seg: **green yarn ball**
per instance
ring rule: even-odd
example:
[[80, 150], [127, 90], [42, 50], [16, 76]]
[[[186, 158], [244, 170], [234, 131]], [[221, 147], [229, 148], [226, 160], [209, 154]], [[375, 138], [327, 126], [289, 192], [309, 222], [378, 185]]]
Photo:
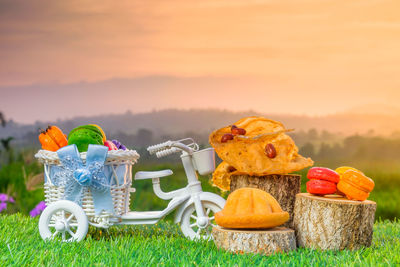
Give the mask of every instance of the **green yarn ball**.
[[88, 149], [89, 144], [105, 145], [103, 143], [103, 137], [101, 132], [97, 127], [90, 125], [84, 125], [73, 129], [70, 133], [68, 137], [68, 145], [75, 144], [77, 147], [79, 152], [86, 152]]

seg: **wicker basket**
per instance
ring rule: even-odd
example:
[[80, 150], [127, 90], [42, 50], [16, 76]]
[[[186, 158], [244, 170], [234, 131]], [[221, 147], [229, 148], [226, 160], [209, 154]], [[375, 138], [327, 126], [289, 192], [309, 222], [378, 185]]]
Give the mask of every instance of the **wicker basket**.
[[[93, 225], [100, 227], [108, 227], [113, 221], [117, 222], [120, 216], [127, 212], [129, 210], [130, 200], [130, 192], [135, 190], [131, 188], [132, 178], [132, 166], [137, 162], [139, 155], [135, 150], [112, 150], [108, 151], [107, 158], [104, 167], [104, 173], [110, 180], [111, 188], [111, 194], [114, 206], [114, 214], [107, 213], [103, 211], [100, 215], [95, 215], [93, 200], [90, 190], [86, 188], [81, 200], [81, 205], [87, 216], [90, 223]], [[44, 164], [44, 187], [46, 206], [64, 198], [64, 187], [54, 185], [52, 177], [59, 171], [61, 170], [61, 165], [57, 153], [45, 150], [39, 150], [35, 156], [40, 162]], [[86, 152], [80, 154], [84, 163], [86, 160]]]

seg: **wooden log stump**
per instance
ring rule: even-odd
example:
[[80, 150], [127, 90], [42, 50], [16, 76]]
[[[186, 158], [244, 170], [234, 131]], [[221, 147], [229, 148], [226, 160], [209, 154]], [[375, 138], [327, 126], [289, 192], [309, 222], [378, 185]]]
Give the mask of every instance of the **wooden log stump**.
[[283, 227], [277, 227], [270, 229], [257, 230], [259, 229], [251, 230], [246, 230], [228, 229], [217, 226], [213, 228], [212, 233], [216, 247], [237, 253], [258, 253], [266, 255], [282, 252], [288, 252], [296, 249], [296, 240], [294, 230]]
[[298, 245], [302, 247], [315, 248], [326, 250], [338, 250], [347, 249], [354, 250], [365, 246], [367, 247], [371, 245], [373, 233], [373, 229], [376, 207], [376, 203], [368, 200], [362, 202], [349, 200], [339, 196], [333, 198], [315, 196], [307, 193], [301, 193], [296, 196], [294, 223]]
[[240, 188], [246, 187], [257, 188], [265, 191], [272, 195], [278, 202], [283, 210], [288, 212], [291, 218], [282, 226], [293, 228], [293, 219], [294, 215], [293, 212], [296, 198], [296, 194], [300, 193], [301, 177], [300, 175], [272, 175], [260, 176], [238, 175], [231, 175], [230, 191], [232, 192]]

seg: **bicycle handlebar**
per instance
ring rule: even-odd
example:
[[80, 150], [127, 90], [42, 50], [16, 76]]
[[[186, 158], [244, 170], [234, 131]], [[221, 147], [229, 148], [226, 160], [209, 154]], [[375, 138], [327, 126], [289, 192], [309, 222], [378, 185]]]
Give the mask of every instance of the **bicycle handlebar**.
[[[174, 141], [170, 141], [170, 140], [163, 143], [158, 144], [148, 147], [147, 149], [151, 155], [154, 154], [159, 158], [181, 151], [181, 150], [186, 152], [190, 155], [192, 154], [194, 150], [189, 146], [193, 144], [188, 145], [179, 142], [184, 140]], [[199, 147], [193, 142], [195, 146]]]
[[150, 145], [147, 149], [148, 151], [151, 155], [156, 153], [160, 151], [165, 149], [166, 147], [170, 147], [172, 142], [170, 141], [166, 141], [166, 142], [158, 144], [151, 146]]
[[160, 151], [156, 152], [157, 159], [158, 158], [159, 158], [170, 155], [179, 151], [179, 149], [175, 147], [174, 147]]

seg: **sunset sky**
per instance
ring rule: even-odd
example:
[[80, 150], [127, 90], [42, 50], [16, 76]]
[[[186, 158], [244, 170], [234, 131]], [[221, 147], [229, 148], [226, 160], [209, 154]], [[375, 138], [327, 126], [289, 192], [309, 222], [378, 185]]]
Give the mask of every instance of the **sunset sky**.
[[167, 108], [217, 108], [233, 110], [254, 110], [262, 112], [320, 115], [342, 112], [359, 106], [380, 108], [384, 105], [400, 109], [400, 1], [396, 0], [276, 0], [252, 1], [202, 0], [137, 1], [79, 0], [62, 1], [42, 0], [31, 1], [17, 0], [0, 0], [0, 109], [9, 118], [25, 123], [84, 115], [148, 111]]

